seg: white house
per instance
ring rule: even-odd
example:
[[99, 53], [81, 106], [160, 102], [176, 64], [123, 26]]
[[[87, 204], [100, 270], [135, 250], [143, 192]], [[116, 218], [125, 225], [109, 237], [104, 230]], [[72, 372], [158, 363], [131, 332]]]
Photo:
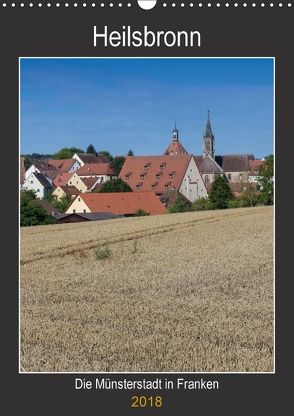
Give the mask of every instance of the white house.
[[99, 183], [103, 183], [113, 178], [114, 177], [114, 173], [109, 163], [91, 163], [89, 164], [85, 164], [81, 168], [77, 170], [76, 174], [81, 178], [96, 178]]
[[36, 160], [28, 169], [25, 173], [25, 180], [27, 180], [31, 174], [31, 173], [35, 172], [38, 173], [42, 173], [52, 185], [53, 181], [58, 174], [59, 173], [58, 169], [53, 166], [49, 164], [47, 160]]
[[22, 187], [22, 189], [27, 190], [31, 190], [35, 192], [37, 198], [40, 199], [44, 199], [53, 188], [52, 184], [51, 184], [45, 176], [41, 173], [36, 172], [32, 172], [28, 178], [25, 181]]

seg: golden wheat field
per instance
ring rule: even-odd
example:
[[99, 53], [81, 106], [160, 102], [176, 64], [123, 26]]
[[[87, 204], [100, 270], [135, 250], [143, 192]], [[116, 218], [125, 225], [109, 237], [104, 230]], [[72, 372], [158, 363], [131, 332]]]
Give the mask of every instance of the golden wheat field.
[[[273, 371], [273, 211], [270, 206], [229, 210], [199, 212], [119, 219], [107, 221], [21, 228], [20, 300], [21, 336], [20, 361], [21, 371], [28, 372], [88, 371], [95, 372], [154, 372], [247, 371], [268, 372]], [[97, 248], [109, 247], [110, 257], [97, 260], [95, 252]]]

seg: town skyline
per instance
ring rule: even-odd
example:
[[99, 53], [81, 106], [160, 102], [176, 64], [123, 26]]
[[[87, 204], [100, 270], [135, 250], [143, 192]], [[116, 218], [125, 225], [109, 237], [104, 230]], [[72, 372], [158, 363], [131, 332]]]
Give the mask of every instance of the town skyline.
[[257, 159], [273, 153], [273, 59], [233, 59], [21, 59], [21, 101], [20, 105], [21, 127], [20, 141], [22, 154], [40, 153], [51, 154], [64, 147], [77, 147], [85, 150], [90, 143], [98, 150], [107, 150], [114, 155], [125, 155], [130, 149], [137, 155], [154, 155], [163, 153], [171, 139], [175, 121], [176, 120], [180, 140], [189, 153], [196, 155], [202, 154], [202, 143], [208, 109], [210, 112], [212, 127], [215, 136], [216, 154], [253, 154]]

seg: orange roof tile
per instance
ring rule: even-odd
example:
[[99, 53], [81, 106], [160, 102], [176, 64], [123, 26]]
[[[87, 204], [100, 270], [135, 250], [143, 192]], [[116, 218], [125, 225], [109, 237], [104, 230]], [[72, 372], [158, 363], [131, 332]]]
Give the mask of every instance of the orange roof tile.
[[67, 195], [77, 195], [81, 192], [74, 186], [61, 186], [63, 185], [59, 186]]
[[81, 178], [82, 181], [86, 186], [89, 191], [96, 183], [98, 179], [96, 178]]
[[169, 145], [164, 154], [167, 155], [173, 156], [176, 155], [184, 154], [188, 155], [188, 153], [179, 140], [173, 140]]
[[86, 164], [80, 168], [76, 171], [79, 176], [83, 176], [100, 175], [113, 175], [113, 171], [109, 163], [89, 163], [91, 164]]
[[[181, 184], [191, 158], [189, 155], [177, 155], [173, 156], [165, 155], [163, 156], [127, 156], [119, 176], [123, 180], [131, 187], [133, 191], [153, 191], [160, 195], [167, 190], [167, 186], [171, 189], [179, 190]], [[167, 185], [168, 181], [171, 185]]]
[[60, 173], [53, 181], [53, 185], [56, 187], [61, 186], [65, 186], [70, 179], [74, 174], [73, 172], [71, 173]]
[[156, 215], [165, 213], [166, 209], [157, 196], [152, 192], [144, 192], [140, 193], [136, 192], [121, 192], [117, 193], [87, 193], [81, 194], [76, 198], [81, 198], [92, 212], [111, 212], [118, 215], [131, 215], [140, 209], [142, 209], [152, 215]]
[[56, 168], [61, 172], [69, 172], [69, 171], [72, 167], [75, 162], [76, 164], [76, 160], [74, 159], [52, 159], [48, 161], [48, 164], [55, 167]]
[[264, 161], [262, 160], [249, 160], [249, 165], [251, 173], [252, 172], [258, 172], [261, 166], [263, 165]]

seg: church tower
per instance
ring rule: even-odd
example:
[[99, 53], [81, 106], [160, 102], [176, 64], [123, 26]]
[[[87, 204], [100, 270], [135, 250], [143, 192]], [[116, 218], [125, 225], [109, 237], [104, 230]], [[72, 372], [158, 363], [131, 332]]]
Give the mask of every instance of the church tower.
[[206, 127], [203, 138], [203, 158], [208, 155], [210, 155], [214, 160], [215, 154], [215, 141], [211, 126], [210, 118], [210, 114], [208, 110], [208, 117], [206, 125]]
[[172, 133], [172, 141], [166, 150], [164, 154], [165, 155], [171, 155], [169, 156], [177, 155], [188, 154], [188, 153], [185, 149], [181, 143], [179, 139], [179, 132], [176, 125], [176, 121], [175, 123], [175, 126]]

